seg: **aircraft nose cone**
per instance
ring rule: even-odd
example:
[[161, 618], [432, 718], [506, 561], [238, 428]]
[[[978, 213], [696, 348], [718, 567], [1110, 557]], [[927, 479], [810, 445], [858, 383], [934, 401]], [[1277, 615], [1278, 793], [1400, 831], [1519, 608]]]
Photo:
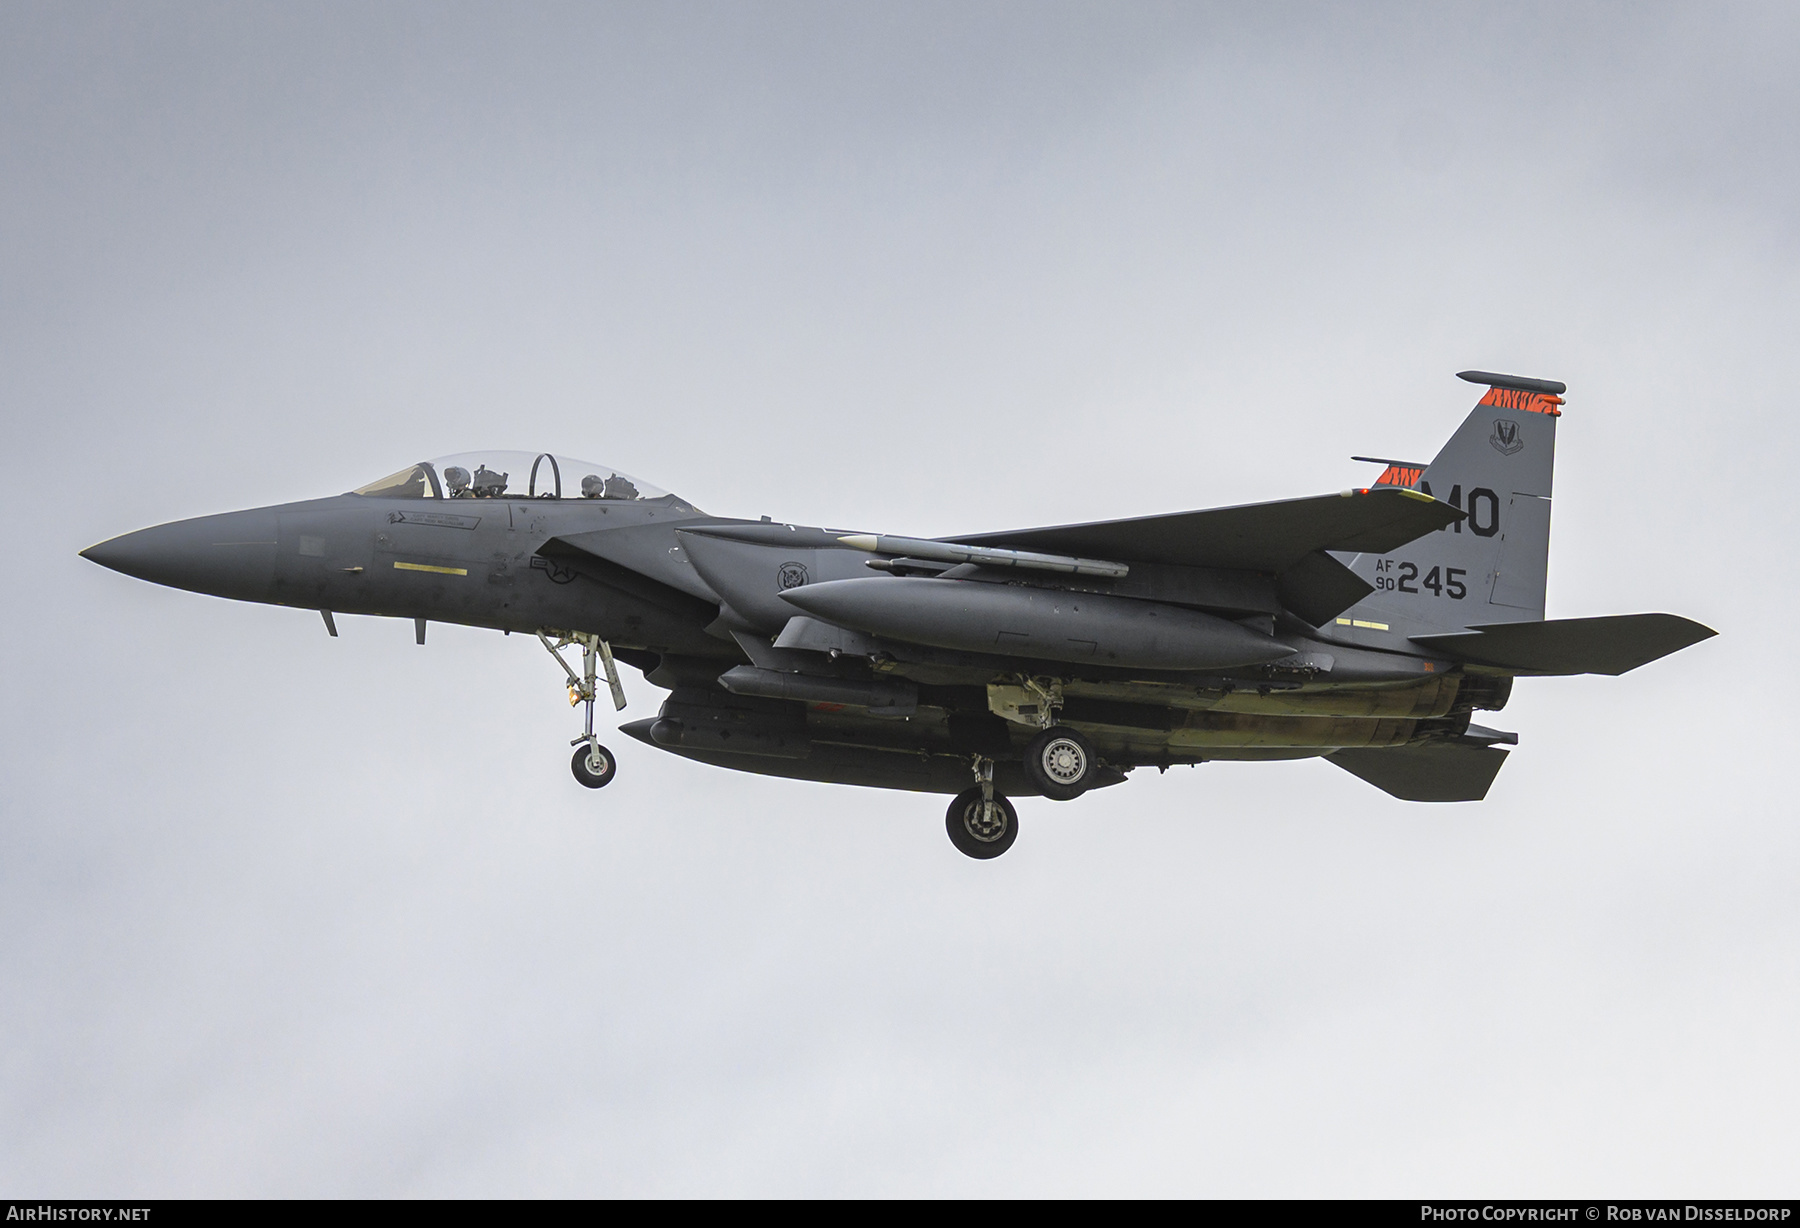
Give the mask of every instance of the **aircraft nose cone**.
[[272, 509], [257, 509], [170, 523], [123, 535], [81, 550], [81, 557], [126, 575], [164, 585], [218, 596], [247, 600], [266, 600], [273, 577], [278, 525]]

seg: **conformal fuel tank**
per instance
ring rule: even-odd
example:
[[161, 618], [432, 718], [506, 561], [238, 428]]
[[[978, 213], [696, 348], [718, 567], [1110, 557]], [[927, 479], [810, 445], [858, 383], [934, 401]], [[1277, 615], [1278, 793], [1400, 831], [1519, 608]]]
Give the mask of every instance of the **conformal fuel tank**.
[[836, 624], [903, 641], [965, 651], [1068, 662], [1165, 670], [1213, 670], [1270, 662], [1291, 655], [1293, 650], [1269, 637], [1218, 617], [1183, 607], [1131, 599], [981, 581], [916, 578], [868, 578], [810, 584], [783, 592], [782, 598], [807, 614]]

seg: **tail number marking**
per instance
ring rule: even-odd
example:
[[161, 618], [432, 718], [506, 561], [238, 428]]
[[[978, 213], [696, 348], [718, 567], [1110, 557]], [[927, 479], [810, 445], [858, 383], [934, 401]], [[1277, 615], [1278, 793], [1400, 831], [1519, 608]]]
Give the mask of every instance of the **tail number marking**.
[[1377, 590], [1415, 595], [1426, 590], [1434, 596], [1462, 600], [1468, 595], [1465, 583], [1466, 569], [1433, 565], [1421, 581], [1419, 566], [1409, 561], [1398, 561], [1384, 558], [1377, 560], [1374, 580]]
[[[1476, 488], [1470, 491], [1467, 510], [1467, 523], [1470, 530], [1478, 536], [1491, 537], [1499, 531], [1499, 502], [1496, 492], [1487, 488]], [[1463, 510], [1462, 487], [1458, 484], [1453, 486], [1447, 500], [1456, 509]], [[1463, 531], [1464, 521], [1460, 520], [1445, 528], [1459, 534]], [[1428, 482], [1420, 482], [1421, 493], [1431, 496], [1432, 492]]]

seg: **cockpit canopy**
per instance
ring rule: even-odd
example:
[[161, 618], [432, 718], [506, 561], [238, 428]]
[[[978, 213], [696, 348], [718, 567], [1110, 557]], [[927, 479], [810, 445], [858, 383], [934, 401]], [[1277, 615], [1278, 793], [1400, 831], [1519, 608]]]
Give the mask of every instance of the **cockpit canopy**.
[[514, 451], [463, 452], [421, 462], [352, 491], [356, 495], [385, 497], [455, 499], [515, 498], [586, 499], [660, 502], [687, 505], [670, 493], [610, 467], [557, 454]]

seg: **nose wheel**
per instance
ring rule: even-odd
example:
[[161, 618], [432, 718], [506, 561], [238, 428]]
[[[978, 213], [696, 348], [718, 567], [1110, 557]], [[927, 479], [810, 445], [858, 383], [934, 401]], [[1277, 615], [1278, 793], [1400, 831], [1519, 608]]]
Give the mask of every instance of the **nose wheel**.
[[[555, 643], [540, 629], [537, 637], [567, 675], [570, 705], [581, 704], [584, 709], [584, 733], [570, 743], [577, 748], [571, 762], [571, 769], [577, 781], [586, 788], [599, 789], [610, 783], [616, 774], [617, 763], [611, 752], [600, 744], [594, 732], [594, 710], [599, 672], [603, 668], [616, 711], [626, 708], [626, 700], [609, 644], [596, 635], [585, 633], [559, 633]], [[583, 673], [577, 674], [559, 650], [572, 644], [579, 644], [583, 651]]]
[[613, 780], [616, 774], [616, 762], [608, 749], [596, 742], [583, 742], [578, 744], [571, 762], [571, 769], [576, 780], [582, 785], [591, 789], [602, 788]]

